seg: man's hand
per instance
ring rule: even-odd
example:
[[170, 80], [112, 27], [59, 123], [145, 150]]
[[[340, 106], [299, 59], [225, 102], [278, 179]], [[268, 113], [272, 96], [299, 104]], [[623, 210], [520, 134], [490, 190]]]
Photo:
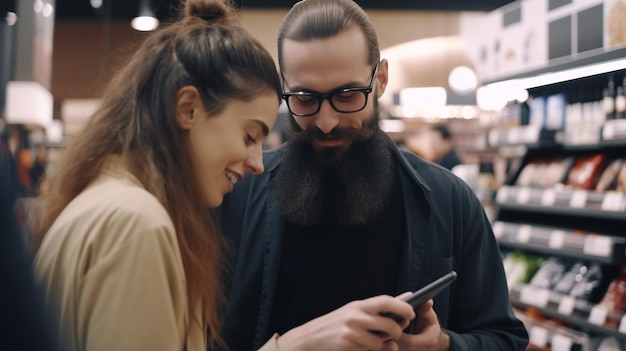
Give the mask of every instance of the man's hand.
[[448, 334], [441, 329], [437, 316], [433, 309], [433, 301], [429, 299], [419, 310], [415, 321], [409, 327], [409, 333], [405, 333], [397, 342], [399, 350], [404, 351], [430, 350], [437, 351], [449, 351], [450, 345], [450, 340]]
[[[415, 316], [412, 306], [398, 298], [383, 295], [351, 302], [334, 311], [310, 321], [289, 331], [277, 339], [280, 351], [305, 350], [332, 350], [336, 351], [349, 350], [375, 350], [396, 351], [398, 345], [394, 342], [403, 336], [403, 330]], [[386, 312], [390, 312], [402, 317], [403, 321], [399, 323], [392, 319], [381, 315]]]

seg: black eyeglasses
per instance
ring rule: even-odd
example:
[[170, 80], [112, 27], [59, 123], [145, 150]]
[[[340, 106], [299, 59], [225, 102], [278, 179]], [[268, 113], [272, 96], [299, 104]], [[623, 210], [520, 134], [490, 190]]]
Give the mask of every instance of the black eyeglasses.
[[378, 64], [373, 69], [371, 80], [368, 86], [362, 87], [341, 88], [330, 92], [326, 94], [302, 91], [296, 92], [284, 92], [283, 97], [290, 112], [295, 116], [304, 117], [315, 115], [319, 112], [323, 100], [327, 99], [334, 110], [341, 113], [352, 113], [360, 111], [364, 109], [367, 103], [369, 94], [372, 92], [374, 80], [377, 74]]

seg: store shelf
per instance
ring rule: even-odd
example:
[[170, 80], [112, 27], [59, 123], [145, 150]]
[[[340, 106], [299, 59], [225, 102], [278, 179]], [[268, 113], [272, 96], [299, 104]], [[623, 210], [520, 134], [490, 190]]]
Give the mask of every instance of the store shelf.
[[488, 137], [488, 144], [493, 147], [517, 145], [523, 145], [532, 148], [545, 147], [557, 144], [557, 131], [543, 129], [537, 126], [529, 125], [524, 126], [520, 126], [503, 129], [494, 129], [489, 132]]
[[546, 148], [560, 148], [571, 151], [580, 150], [596, 150], [611, 147], [626, 147], [626, 120], [611, 120], [599, 125], [582, 125], [570, 126], [564, 131], [551, 130], [541, 129], [540, 127], [531, 125], [514, 127], [503, 129], [494, 129], [490, 131], [487, 136], [488, 145], [491, 147], [514, 146], [521, 145], [531, 149]]
[[[565, 58], [557, 60], [550, 64], [534, 70], [526, 71], [521, 73], [499, 78], [496, 80], [484, 82], [487, 84], [495, 83], [509, 80], [533, 77], [546, 74], [572, 69], [615, 60], [623, 59], [626, 55], [626, 47], [608, 51], [603, 51], [598, 54], [592, 55], [579, 55], [565, 59]], [[561, 80], [551, 83], [555, 84], [565, 81]]]
[[626, 195], [618, 192], [599, 192], [566, 188], [558, 189], [544, 189], [528, 187], [503, 186], [497, 191], [496, 200], [501, 209], [520, 211], [548, 213], [591, 218], [621, 220], [626, 220]]
[[527, 326], [529, 337], [529, 346], [528, 351], [533, 350], [544, 350], [548, 345], [552, 351], [578, 351], [589, 350], [590, 338], [589, 334], [583, 333], [563, 326], [552, 321], [532, 319], [521, 313], [517, 313], [517, 317]]
[[573, 326], [596, 333], [617, 338], [626, 341], [626, 316], [623, 312], [615, 313], [611, 313], [602, 305], [589, 303], [588, 301], [577, 299], [552, 291], [528, 285], [519, 284], [513, 286], [510, 290], [510, 295], [512, 306], [519, 308], [538, 308], [547, 316], [561, 320]]
[[513, 248], [533, 251], [550, 255], [578, 258], [608, 264], [618, 264], [626, 260], [626, 238], [605, 235], [594, 233], [586, 233], [533, 225], [511, 223], [496, 221], [493, 225], [493, 231], [500, 245]]
[[613, 120], [607, 121], [604, 125], [602, 129], [602, 138], [601, 145], [606, 146], [626, 146], [626, 120], [623, 119], [619, 120]]

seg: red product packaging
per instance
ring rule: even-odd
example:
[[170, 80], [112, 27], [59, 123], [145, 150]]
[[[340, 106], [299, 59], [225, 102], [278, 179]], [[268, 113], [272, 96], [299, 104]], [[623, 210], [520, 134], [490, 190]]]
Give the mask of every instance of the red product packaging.
[[581, 157], [576, 161], [569, 174], [566, 185], [572, 186], [577, 189], [593, 190], [597, 179], [606, 160], [606, 156], [603, 154], [596, 154], [594, 155]]

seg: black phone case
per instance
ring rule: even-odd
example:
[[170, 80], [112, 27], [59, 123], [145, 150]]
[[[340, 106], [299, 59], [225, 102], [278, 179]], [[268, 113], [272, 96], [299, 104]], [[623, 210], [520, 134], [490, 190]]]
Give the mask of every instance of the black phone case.
[[[425, 286], [403, 300], [412, 305], [415, 310], [422, 306], [426, 302], [434, 297], [449, 285], [456, 279], [457, 275], [456, 271], [452, 271]], [[403, 318], [393, 313], [388, 312], [381, 315], [394, 319], [398, 323], [402, 322]]]

